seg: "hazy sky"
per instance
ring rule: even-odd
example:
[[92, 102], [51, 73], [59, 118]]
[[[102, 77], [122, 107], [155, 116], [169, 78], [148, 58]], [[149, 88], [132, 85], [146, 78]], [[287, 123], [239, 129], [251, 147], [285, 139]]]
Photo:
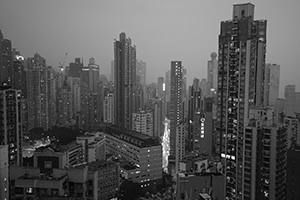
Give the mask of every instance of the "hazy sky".
[[[218, 37], [220, 26], [220, 21], [232, 18], [232, 8], [235, 3], [248, 3], [244, 1], [212, 0], [92, 0], [0, 0], [0, 26], [5, 38], [12, 40], [14, 48], [19, 49], [24, 57], [32, 57], [36, 51], [46, 59], [47, 65], [57, 67], [59, 62], [63, 60], [64, 54], [68, 52], [65, 65], [74, 61], [74, 57], [82, 57], [86, 65], [89, 58], [94, 57], [102, 73], [106, 75], [110, 75], [110, 63], [113, 58], [113, 41], [118, 38], [120, 32], [125, 32], [127, 36], [131, 38], [133, 43], [137, 46], [137, 59], [147, 62], [147, 82], [157, 82], [158, 76], [165, 76], [165, 72], [170, 69], [170, 61], [175, 60], [181, 60], [188, 73], [188, 83], [191, 84], [193, 77], [206, 78], [206, 68], [211, 52], [218, 50]], [[300, 0], [257, 0], [251, 1], [255, 6], [255, 19], [267, 19], [267, 55], [266, 62], [281, 64], [280, 97], [283, 93], [283, 87], [288, 84], [296, 84], [296, 90], [300, 91], [300, 31]]]

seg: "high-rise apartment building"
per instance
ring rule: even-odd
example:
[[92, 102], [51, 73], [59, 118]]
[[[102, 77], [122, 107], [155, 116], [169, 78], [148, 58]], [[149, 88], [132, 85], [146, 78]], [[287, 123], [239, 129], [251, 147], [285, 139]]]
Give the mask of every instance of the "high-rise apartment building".
[[153, 124], [154, 126], [153, 117], [153, 112], [150, 110], [139, 110], [137, 113], [133, 113], [132, 118], [132, 129], [138, 132], [151, 136], [153, 136]]
[[9, 168], [8, 149], [8, 145], [0, 145], [0, 192], [1, 190], [0, 197], [1, 199], [5, 199], [8, 200], [9, 198]]
[[288, 116], [295, 116], [295, 112], [300, 112], [300, 92], [296, 92], [296, 86], [294, 85], [286, 85], [284, 89], [285, 107], [285, 115]]
[[280, 74], [280, 65], [274, 64], [266, 64], [265, 69], [265, 80], [264, 87], [265, 85], [264, 94], [265, 94], [264, 101], [264, 106], [276, 106], [276, 101], [279, 96], [279, 92]]
[[157, 86], [158, 97], [162, 98], [163, 96], [164, 98], [164, 78], [163, 77], [159, 77], [158, 79]]
[[299, 180], [300, 172], [300, 151], [299, 147], [297, 147], [295, 148], [289, 149], [287, 153], [287, 169], [286, 188], [286, 199], [288, 200], [292, 199], [297, 200], [295, 199], [300, 199], [300, 189], [299, 191], [300, 185], [300, 178]]
[[9, 86], [0, 86], [0, 128], [1, 126], [0, 133], [0, 145], [8, 145], [8, 165], [16, 165], [14, 164], [21, 165], [22, 163], [22, 145], [23, 139], [21, 119], [21, 91], [13, 89]]
[[219, 38], [218, 67], [217, 109], [216, 138], [218, 144], [216, 147], [217, 154], [222, 155], [224, 166], [226, 179], [226, 199], [242, 199], [244, 189], [243, 187], [244, 173], [243, 169], [244, 165], [244, 153], [245, 139], [244, 130], [248, 120], [249, 107], [254, 106], [263, 106], [264, 88], [264, 72], [266, 48], [266, 32], [267, 20], [254, 20], [254, 5], [250, 3], [245, 4], [237, 4], [233, 6], [233, 15], [232, 19], [221, 22]]
[[10, 83], [12, 79], [12, 68], [13, 64], [12, 57], [12, 45], [10, 40], [4, 38], [2, 33], [0, 29], [0, 31], [0, 71], [0, 85], [3, 85], [4, 82], [10, 84]]
[[47, 69], [47, 81], [48, 81], [47, 85], [48, 89], [47, 88], [48, 96], [48, 102], [49, 100], [48, 110], [49, 128], [50, 128], [56, 125], [57, 118], [56, 107], [56, 87], [55, 82], [56, 82], [54, 73], [55, 73], [52, 67], [50, 66], [48, 66]]
[[104, 111], [103, 118], [104, 118], [103, 121], [105, 123], [114, 123], [114, 95], [113, 93], [109, 93], [108, 95], [107, 93], [107, 97], [106, 95], [104, 101], [104, 105], [103, 109]]
[[145, 62], [141, 60], [137, 60], [136, 63], [136, 75], [139, 77], [140, 83], [141, 84], [144, 86], [146, 85], [146, 62]]
[[128, 128], [131, 128], [132, 124], [132, 115], [135, 111], [134, 107], [136, 98], [135, 96], [136, 88], [136, 47], [131, 45], [131, 39], [126, 37], [126, 33], [122, 32], [119, 37], [119, 41], [114, 41], [114, 72], [115, 70], [114, 89], [115, 113], [115, 124], [121, 126]]
[[[267, 107], [268, 108], [254, 107], [249, 110], [249, 116], [250, 120], [245, 129], [245, 136], [243, 168], [243, 177], [240, 178], [243, 180], [242, 189], [242, 197], [246, 200], [264, 199], [269, 200], [275, 199], [282, 200], [286, 199], [286, 179], [287, 143], [286, 130], [285, 128], [274, 123], [273, 118], [274, 112], [273, 108]], [[227, 173], [234, 173], [232, 168], [228, 166]], [[232, 160], [234, 157], [229, 158], [229, 154], [222, 154]], [[232, 179], [230, 177], [229, 184]]]
[[12, 87], [12, 88], [16, 89], [21, 90], [22, 94], [23, 98], [24, 97], [26, 88], [26, 84], [24, 66], [24, 57], [20, 55], [20, 52], [15, 50], [14, 48], [12, 52], [13, 66], [11, 70], [11, 74], [12, 76], [10, 84]]
[[217, 55], [217, 53], [213, 52], [209, 55], [211, 56], [211, 60], [208, 61], [207, 66], [207, 87], [208, 91], [206, 92], [210, 95], [209, 96], [211, 95], [209, 94], [211, 90], [212, 89], [216, 90], [217, 89], [218, 71], [218, 60], [216, 59]]
[[96, 93], [99, 93], [99, 87], [100, 69], [99, 65], [97, 65], [95, 64], [95, 60], [93, 57], [89, 59], [88, 69], [89, 77], [89, 90]]
[[171, 87], [170, 94], [171, 97], [170, 102], [170, 110], [169, 114], [170, 120], [170, 160], [176, 161], [177, 143], [176, 145], [177, 137], [177, 129], [182, 119], [182, 62], [180, 61], [172, 61], [171, 64], [171, 82], [170, 89]]
[[188, 139], [188, 144], [187, 144], [189, 152], [194, 150], [194, 139], [195, 141], [194, 134], [194, 126], [195, 122], [194, 121], [195, 113], [200, 113], [201, 109], [202, 99], [201, 101], [201, 96], [200, 83], [199, 79], [195, 78], [194, 78], [192, 86], [189, 86], [189, 94], [188, 113], [188, 131], [187, 135]]
[[171, 77], [171, 70], [168, 70], [165, 75], [165, 94], [166, 102], [170, 102], [170, 93]]
[[48, 88], [49, 90], [48, 83], [48, 69], [46, 65], [46, 60], [37, 53], [35, 53], [33, 58], [27, 58], [27, 65], [28, 68], [27, 73], [27, 86], [28, 108], [28, 130], [31, 130], [32, 128], [41, 127], [47, 130], [50, 128], [49, 123], [49, 97]]

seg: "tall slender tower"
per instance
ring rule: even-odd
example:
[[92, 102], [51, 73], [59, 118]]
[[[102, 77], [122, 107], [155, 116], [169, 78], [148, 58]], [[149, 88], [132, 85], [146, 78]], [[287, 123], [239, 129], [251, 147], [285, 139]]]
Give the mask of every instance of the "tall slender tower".
[[188, 113], [188, 149], [189, 151], [193, 151], [194, 149], [194, 132], [193, 134], [194, 126], [194, 121], [195, 113], [196, 113], [200, 112], [201, 106], [201, 96], [200, 83], [199, 79], [195, 78], [194, 78], [192, 86], [189, 86], [189, 94]]
[[[170, 102], [170, 110], [169, 114], [170, 120], [170, 162], [171, 162], [176, 160], [177, 151], [176, 153], [178, 144], [176, 144], [177, 139], [177, 129], [182, 119], [182, 79], [183, 73], [182, 69], [183, 69], [181, 61], [172, 61], [171, 64], [171, 84], [170, 97], [171, 95]], [[174, 166], [177, 166], [176, 162]]]
[[28, 128], [29, 130], [33, 128], [41, 127], [48, 131], [49, 128], [49, 108], [48, 110], [49, 102], [49, 96], [48, 89], [49, 91], [48, 82], [48, 69], [46, 66], [46, 60], [37, 53], [36, 52], [33, 58], [28, 58], [27, 61], [28, 68], [27, 75], [27, 80], [28, 112]]
[[1, 30], [0, 31], [0, 85], [5, 82], [11, 84], [12, 78], [12, 69], [13, 65], [12, 52], [12, 45], [10, 40], [6, 39], [4, 39]]
[[244, 164], [244, 153], [245, 140], [244, 131], [245, 127], [248, 123], [249, 115], [249, 107], [254, 106], [263, 106], [264, 72], [266, 48], [266, 28], [267, 24], [266, 20], [254, 20], [254, 5], [250, 3], [238, 4], [233, 6], [233, 18], [230, 20], [222, 21], [221, 24], [219, 38], [219, 54], [218, 87], [217, 120], [216, 129], [217, 141], [216, 152], [221, 156], [224, 163], [224, 167], [226, 179], [226, 199], [243, 199]]
[[135, 111], [135, 107], [136, 77], [136, 47], [131, 45], [131, 39], [126, 37], [126, 33], [122, 32], [119, 37], [119, 41], [114, 42], [114, 69], [115, 74], [114, 85], [114, 90], [115, 112], [115, 124], [131, 129], [132, 123], [132, 115]]
[[21, 90], [17, 90], [13, 89], [9, 86], [0, 86], [0, 119], [1, 119], [0, 123], [1, 127], [0, 132], [0, 145], [8, 145], [8, 155], [7, 155], [9, 163], [8, 162], [9, 166], [17, 164], [18, 166], [22, 165], [22, 146], [23, 138], [21, 120]]
[[211, 60], [208, 61], [207, 68], [207, 89], [208, 89], [207, 93], [210, 97], [211, 95], [210, 93], [211, 89], [217, 89], [217, 85], [218, 67], [218, 60], [216, 58], [218, 53], [212, 52], [210, 56], [211, 56]]

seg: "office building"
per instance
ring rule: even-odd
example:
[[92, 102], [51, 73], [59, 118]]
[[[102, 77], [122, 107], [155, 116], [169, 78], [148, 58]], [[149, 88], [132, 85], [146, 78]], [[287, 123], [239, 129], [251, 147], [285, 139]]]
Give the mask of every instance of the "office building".
[[115, 118], [115, 124], [127, 128], [131, 128], [132, 124], [132, 113], [137, 112], [134, 110], [136, 91], [136, 47], [131, 45], [131, 39], [126, 37], [126, 35], [123, 31], [120, 35], [119, 41], [114, 41], [114, 64], [115, 80], [114, 84]]
[[8, 145], [8, 156], [9, 166], [17, 164], [18, 165], [22, 165], [22, 148], [23, 138], [21, 118], [21, 91], [13, 89], [9, 86], [0, 86], [0, 123], [2, 128], [0, 130], [0, 135], [3, 137], [0, 137], [0, 145]]
[[171, 64], [171, 75], [170, 96], [171, 94], [170, 103], [170, 110], [169, 114], [170, 120], [170, 159], [175, 161], [175, 157], [177, 149], [176, 139], [177, 137], [176, 133], [177, 128], [180, 123], [182, 119], [182, 69], [182, 65], [181, 61], [172, 61]]
[[267, 20], [254, 20], [254, 5], [250, 3], [244, 4], [237, 4], [233, 6], [233, 16], [231, 20], [222, 21], [220, 27], [218, 60], [219, 64], [218, 69], [217, 108], [216, 137], [217, 142], [216, 151], [218, 155], [223, 155], [223, 162], [225, 166], [226, 186], [226, 199], [242, 199], [243, 195], [243, 180], [244, 174], [243, 170], [244, 162], [244, 144], [245, 138], [244, 133], [244, 129], [247, 124], [249, 107], [254, 106], [262, 106], [264, 94], [264, 72], [266, 48], [266, 32]]
[[153, 128], [154, 124], [153, 119], [153, 112], [150, 110], [140, 110], [136, 113], [133, 113], [132, 118], [132, 130], [145, 134], [151, 136], [153, 136]]
[[264, 87], [265, 85], [264, 92], [265, 95], [264, 100], [264, 106], [271, 106], [275, 107], [276, 105], [277, 98], [279, 97], [279, 93], [280, 75], [280, 65], [274, 64], [266, 64], [265, 69], [265, 80]]
[[207, 93], [209, 94], [212, 89], [216, 90], [217, 88], [218, 70], [218, 60], [216, 59], [217, 55], [217, 53], [213, 52], [210, 54], [211, 60], [208, 61], [207, 66], [207, 89], [208, 89]]
[[0, 197], [2, 199], [4, 199], [8, 200], [9, 198], [9, 159], [8, 154], [9, 156], [8, 149], [8, 145], [0, 145], [0, 192], [1, 190]]
[[[287, 144], [286, 129], [283, 127], [279, 126], [274, 123], [273, 118], [274, 112], [273, 108], [252, 107], [249, 111], [250, 120], [245, 129], [245, 139], [244, 154], [243, 172], [244, 176], [242, 177], [243, 183], [243, 193], [242, 195], [244, 199], [285, 199], [286, 195], [286, 169], [287, 149], [286, 142]], [[234, 173], [232, 168], [228, 167], [228, 173]], [[232, 183], [230, 178], [228, 185]], [[230, 159], [235, 159], [232, 155]], [[222, 154], [224, 157], [229, 155]]]
[[27, 58], [27, 65], [28, 68], [27, 73], [27, 86], [28, 108], [28, 130], [39, 127], [47, 130], [50, 128], [49, 123], [49, 102], [48, 83], [48, 69], [46, 66], [46, 60], [37, 53], [35, 53], [33, 58]]
[[286, 85], [284, 89], [285, 107], [285, 116], [295, 116], [295, 112], [300, 112], [300, 92], [296, 92], [296, 86], [294, 85]]

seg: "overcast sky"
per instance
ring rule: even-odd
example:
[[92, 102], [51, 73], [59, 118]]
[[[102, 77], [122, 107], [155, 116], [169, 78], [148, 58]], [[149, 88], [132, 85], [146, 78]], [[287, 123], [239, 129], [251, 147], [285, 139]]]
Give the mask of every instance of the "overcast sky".
[[[156, 82], [159, 76], [165, 76], [165, 72], [170, 69], [170, 61], [179, 59], [187, 69], [188, 77], [188, 83], [191, 84], [193, 77], [206, 78], [206, 67], [212, 51], [218, 52], [218, 37], [220, 26], [220, 21], [232, 18], [232, 4], [241, 3], [246, 1], [213, 0], [92, 0], [0, 0], [0, 26], [5, 38], [12, 40], [13, 47], [21, 51], [22, 56], [31, 57], [37, 52], [46, 59], [47, 65], [57, 67], [59, 62], [63, 60], [65, 53], [68, 52], [65, 65], [73, 61], [75, 57], [82, 57], [86, 65], [89, 58], [94, 57], [102, 73], [106, 75], [110, 75], [110, 63], [113, 58], [113, 40], [119, 38], [119, 33], [124, 31], [137, 47], [137, 59], [147, 62], [147, 83]], [[300, 0], [257, 0], [251, 1], [255, 6], [255, 19], [267, 19], [267, 63], [276, 63], [281, 65], [280, 96], [283, 96], [283, 87], [288, 84], [296, 84], [296, 90], [300, 91], [300, 11]]]

